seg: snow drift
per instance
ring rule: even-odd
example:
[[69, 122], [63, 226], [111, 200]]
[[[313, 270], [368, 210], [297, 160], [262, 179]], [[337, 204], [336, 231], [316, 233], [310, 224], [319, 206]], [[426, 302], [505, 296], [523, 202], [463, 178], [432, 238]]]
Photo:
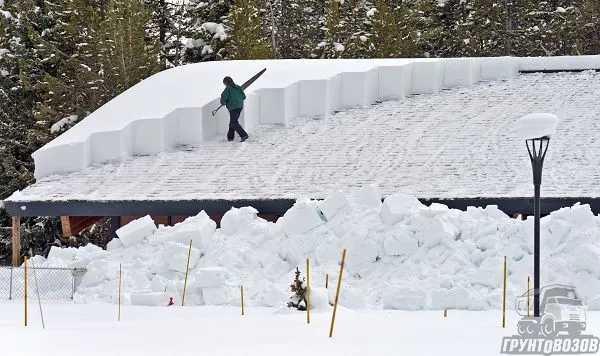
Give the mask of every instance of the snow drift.
[[[502, 272], [504, 255], [508, 258], [508, 303], [511, 308], [516, 297], [526, 291], [527, 275], [533, 275], [533, 218], [523, 221], [510, 218], [495, 206], [483, 208], [470, 207], [464, 212], [438, 204], [424, 206], [416, 198], [399, 193], [386, 198], [381, 205], [379, 187], [373, 185], [348, 194], [337, 192], [323, 201], [298, 201], [276, 224], [259, 218], [253, 208], [232, 209], [225, 214], [221, 229], [203, 212], [174, 226], [157, 226], [146, 216], [119, 230], [120, 239], [114, 239], [105, 251], [92, 245], [76, 249], [52, 249], [47, 260], [36, 255], [36, 265], [86, 267], [87, 272], [77, 288], [75, 300], [79, 302], [116, 302], [119, 264], [123, 263], [125, 303], [166, 306], [172, 296], [176, 304], [181, 302], [188, 249], [191, 239], [192, 249], [186, 299], [187, 305], [239, 305], [239, 285], [243, 285], [248, 305], [283, 307], [291, 295], [289, 288], [296, 267], [300, 267], [303, 276], [306, 256], [311, 259], [311, 284], [315, 289], [325, 287], [325, 275], [329, 274], [329, 294], [333, 293], [343, 247], [347, 252], [340, 303], [348, 308], [375, 308], [415, 310], [452, 308], [474, 310], [500, 308], [502, 297]], [[542, 285], [557, 283], [574, 285], [583, 301], [593, 309], [600, 309], [600, 218], [593, 215], [588, 205], [577, 205], [556, 211], [541, 220]]]

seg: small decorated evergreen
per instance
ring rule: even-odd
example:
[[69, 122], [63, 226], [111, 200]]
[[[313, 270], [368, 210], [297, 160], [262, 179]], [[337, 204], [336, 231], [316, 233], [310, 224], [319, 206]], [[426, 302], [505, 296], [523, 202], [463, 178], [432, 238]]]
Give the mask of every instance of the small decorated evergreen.
[[304, 278], [300, 279], [300, 272], [297, 266], [295, 274], [295, 278], [293, 282], [290, 286], [291, 292], [295, 293], [290, 297], [290, 300], [287, 305], [290, 308], [296, 308], [299, 310], [306, 310], [306, 284]]

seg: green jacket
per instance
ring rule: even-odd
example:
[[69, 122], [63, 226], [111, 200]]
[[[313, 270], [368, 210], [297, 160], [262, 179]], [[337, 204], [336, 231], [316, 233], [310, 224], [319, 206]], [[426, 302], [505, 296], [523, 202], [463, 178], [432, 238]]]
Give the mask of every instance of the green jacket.
[[243, 109], [244, 101], [247, 98], [242, 88], [238, 85], [233, 83], [227, 86], [224, 90], [221, 95], [220, 102], [222, 105], [226, 105], [226, 108], [230, 111], [237, 109]]

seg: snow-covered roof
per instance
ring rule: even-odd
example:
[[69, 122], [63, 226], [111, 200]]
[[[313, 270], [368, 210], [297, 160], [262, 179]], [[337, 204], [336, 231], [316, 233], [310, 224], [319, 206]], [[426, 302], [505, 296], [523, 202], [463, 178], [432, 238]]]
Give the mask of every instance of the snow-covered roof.
[[[221, 135], [190, 145], [179, 146], [154, 154], [126, 158], [98, 164], [69, 174], [47, 176], [7, 200], [12, 201], [102, 201], [299, 198], [324, 198], [337, 189], [350, 190], [378, 182], [384, 196], [399, 191], [422, 198], [525, 197], [532, 195], [531, 167], [525, 143], [518, 135], [517, 120], [528, 113], [551, 113], [561, 119], [551, 140], [544, 166], [542, 197], [600, 197], [597, 187], [600, 174], [600, 141], [596, 138], [600, 130], [600, 73], [594, 71], [578, 72], [520, 74], [510, 80], [488, 81], [420, 95], [409, 95], [403, 100], [393, 100], [362, 108], [347, 109], [327, 116], [315, 116], [290, 119], [286, 125], [249, 125], [250, 139], [244, 143], [228, 141]], [[252, 113], [251, 100], [246, 111]], [[247, 74], [262, 66], [257, 64]], [[82, 132], [87, 126], [82, 125], [77, 131]]]

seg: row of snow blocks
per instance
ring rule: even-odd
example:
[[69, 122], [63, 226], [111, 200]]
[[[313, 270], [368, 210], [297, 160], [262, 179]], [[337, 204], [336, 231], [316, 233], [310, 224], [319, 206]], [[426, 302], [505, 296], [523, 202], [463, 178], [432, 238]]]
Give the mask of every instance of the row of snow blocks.
[[430, 61], [417, 61], [412, 63], [412, 83], [411, 94], [427, 94], [439, 92], [443, 87], [444, 81], [444, 60], [432, 60]]
[[153, 234], [157, 229], [156, 225], [150, 216], [146, 215], [144, 217], [134, 220], [127, 224], [116, 230], [116, 233], [125, 248], [127, 248], [140, 243], [149, 236]]
[[341, 108], [348, 108], [358, 106], [364, 107], [373, 104], [378, 98], [378, 73], [376, 68], [371, 70], [363, 72], [345, 72], [341, 74]]
[[595, 69], [600, 70], [600, 55], [588, 55], [584, 56], [564, 56], [542, 57], [523, 57], [519, 58], [519, 71], [531, 71], [554, 70], [563, 70], [567, 69], [572, 70], [580, 70]]
[[299, 86], [297, 82], [284, 88], [264, 88], [259, 90], [259, 105], [260, 117], [259, 122], [264, 125], [285, 124], [291, 120], [299, 116]]
[[480, 74], [481, 80], [502, 80], [514, 78], [519, 74], [519, 58], [511, 57], [486, 57], [484, 58], [479, 58], [478, 60], [481, 66]]
[[[82, 170], [91, 164], [90, 145], [90, 141], [85, 141], [66, 145], [62, 145], [37, 151], [32, 154], [35, 164], [35, 168], [34, 177], [38, 179], [53, 174], [60, 174]], [[61, 157], [68, 157], [68, 159], [58, 159]]]
[[446, 88], [472, 86], [480, 80], [481, 72], [480, 62], [476, 59], [468, 58], [451, 58], [444, 60], [444, 78], [443, 87]]
[[408, 63], [400, 66], [383, 66], [378, 68], [378, 96], [379, 100], [400, 100], [411, 94], [412, 88], [412, 64]]

